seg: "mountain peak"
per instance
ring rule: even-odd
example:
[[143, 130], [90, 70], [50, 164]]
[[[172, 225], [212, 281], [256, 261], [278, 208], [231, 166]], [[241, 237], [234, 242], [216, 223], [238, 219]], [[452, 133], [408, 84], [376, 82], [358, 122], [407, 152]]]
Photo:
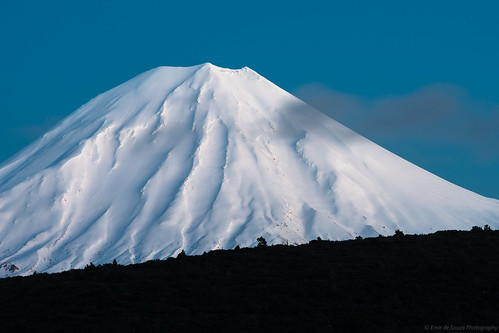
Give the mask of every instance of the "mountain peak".
[[145, 72], [137, 77], [137, 78], [143, 75], [147, 76], [152, 75], [165, 76], [165, 78], [169, 76], [173, 76], [182, 75], [181, 73], [185, 72], [189, 72], [194, 73], [194, 72], [203, 71], [225, 73], [236, 73], [242, 71], [252, 71], [249, 67], [245, 67], [238, 69], [233, 69], [221, 67], [215, 65], [209, 62], [201, 64], [192, 66], [185, 67], [165, 66], [161, 66], [157, 67]]
[[398, 228], [407, 233], [425, 233], [445, 229], [468, 229], [475, 225], [499, 226], [499, 201], [483, 197], [447, 182], [405, 161], [315, 110], [248, 68], [231, 70], [207, 63], [190, 67], [159, 67], [144, 73], [92, 99], [0, 168], [0, 262], [17, 267], [15, 274], [30, 274], [34, 272], [54, 272], [117, 260], [121, 263], [132, 263], [178, 255], [182, 250], [191, 255], [218, 248], [254, 246], [262, 235], [270, 244], [300, 244], [316, 238], [340, 240], [361, 236], [390, 235]]

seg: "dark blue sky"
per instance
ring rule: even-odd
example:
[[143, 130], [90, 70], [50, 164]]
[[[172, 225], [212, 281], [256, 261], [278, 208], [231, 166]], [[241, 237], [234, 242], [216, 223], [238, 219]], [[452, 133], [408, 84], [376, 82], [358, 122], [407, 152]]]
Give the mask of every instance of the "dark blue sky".
[[0, 15], [0, 98], [0, 161], [4, 161], [42, 134], [57, 122], [96, 95], [115, 86], [144, 71], [160, 65], [187, 66], [208, 62], [231, 68], [249, 67], [353, 129], [406, 159], [450, 181], [484, 195], [499, 198], [499, 19], [499, 2], [493, 1], [261, 1], [236, 2], [230, 1], [20, 1], [1, 4]]

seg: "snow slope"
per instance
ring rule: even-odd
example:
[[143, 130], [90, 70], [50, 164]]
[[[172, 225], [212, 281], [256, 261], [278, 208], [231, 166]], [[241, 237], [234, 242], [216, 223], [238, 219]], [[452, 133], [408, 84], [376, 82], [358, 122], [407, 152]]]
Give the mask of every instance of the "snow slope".
[[174, 256], [184, 249], [187, 254], [199, 254], [212, 249], [254, 246], [258, 237], [263, 236], [270, 243], [302, 243], [317, 237], [339, 240], [361, 236], [391, 235], [397, 229], [410, 233], [425, 233], [445, 229], [468, 229], [474, 225], [499, 227], [499, 201], [481, 196], [452, 184], [398, 157], [315, 110], [248, 68], [232, 70], [204, 64], [185, 68], [161, 67], [148, 71], [115, 88], [96, 97], [69, 116], [53, 129], [0, 167], [0, 264], [13, 265], [19, 270], [5, 270], [2, 275], [16, 274], [27, 275], [35, 272], [55, 272], [114, 261], [124, 264]]

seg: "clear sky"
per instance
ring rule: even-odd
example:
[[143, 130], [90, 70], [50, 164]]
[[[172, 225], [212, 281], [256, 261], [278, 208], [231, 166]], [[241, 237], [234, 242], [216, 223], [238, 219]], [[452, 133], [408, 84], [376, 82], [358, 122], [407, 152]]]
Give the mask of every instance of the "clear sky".
[[248, 66], [286, 90], [298, 96], [363, 135], [410, 161], [452, 182], [484, 195], [499, 199], [499, 1], [424, 0], [412, 1], [159, 1], [93, 1], [18, 1], [3, 2], [0, 6], [0, 161], [6, 160], [88, 100], [144, 71], [161, 65], [188, 66], [209, 62], [222, 67], [237, 68]]

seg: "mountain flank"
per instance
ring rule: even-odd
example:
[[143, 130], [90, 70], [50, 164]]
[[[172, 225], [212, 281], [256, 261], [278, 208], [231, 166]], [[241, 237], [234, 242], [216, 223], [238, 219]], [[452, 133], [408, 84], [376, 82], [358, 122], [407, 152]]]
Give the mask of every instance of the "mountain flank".
[[280, 245], [213, 251], [197, 256], [180, 255], [175, 259], [149, 261], [141, 264], [122, 266], [115, 263], [58, 273], [0, 279], [0, 323], [3, 332], [27, 331], [74, 332], [191, 332], [196, 331], [227, 332], [285, 331], [342, 332], [417, 332], [451, 326], [462, 331], [477, 331], [476, 327], [497, 327], [499, 323], [499, 287], [499, 231], [475, 229], [471, 231], [443, 231], [427, 235], [404, 235], [399, 231], [396, 236], [343, 241], [314, 240], [305, 245], [293, 246]]
[[51, 273], [84, 267], [90, 263], [103, 264], [116, 260], [123, 265], [176, 256], [183, 251], [189, 255], [198, 255], [211, 250], [256, 246], [258, 237], [264, 236], [269, 244], [303, 244], [317, 238], [335, 240], [391, 235], [398, 229], [408, 234], [424, 234], [442, 230], [468, 230], [474, 225], [488, 225], [499, 229], [499, 200], [484, 197], [448, 182], [404, 160], [319, 112], [247, 67], [239, 69], [224, 69], [208, 63], [190, 67], [160, 67], [146, 72], [96, 97], [71, 114], [35, 142], [0, 166], [0, 277], [46, 272]]

